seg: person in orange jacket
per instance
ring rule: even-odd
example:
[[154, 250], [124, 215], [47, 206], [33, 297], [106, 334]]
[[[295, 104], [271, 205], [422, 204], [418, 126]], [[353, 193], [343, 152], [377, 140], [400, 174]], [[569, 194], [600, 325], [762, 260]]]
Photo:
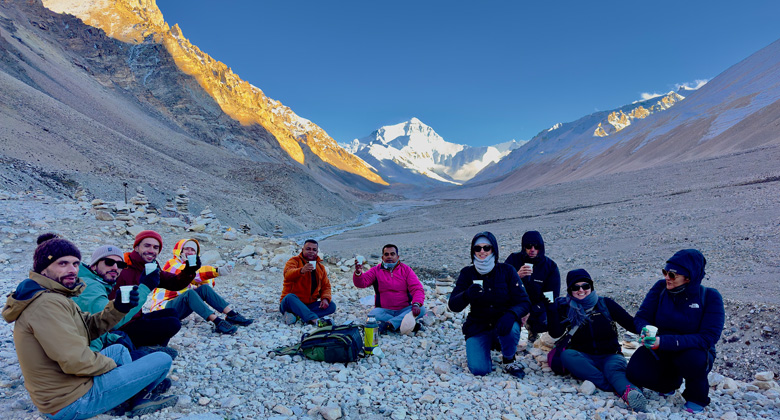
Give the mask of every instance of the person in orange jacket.
[[291, 325], [301, 319], [303, 323], [322, 326], [331, 324], [330, 320], [322, 318], [335, 312], [337, 306], [332, 302], [331, 287], [326, 270], [318, 256], [318, 242], [313, 239], [307, 239], [304, 243], [300, 254], [291, 258], [286, 264], [283, 272], [284, 276], [283, 288], [280, 300], [280, 311], [286, 324]]

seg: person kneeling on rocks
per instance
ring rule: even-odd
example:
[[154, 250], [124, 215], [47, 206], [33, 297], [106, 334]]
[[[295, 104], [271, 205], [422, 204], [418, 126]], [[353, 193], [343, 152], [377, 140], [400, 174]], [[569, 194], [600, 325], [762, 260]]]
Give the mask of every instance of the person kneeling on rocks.
[[14, 322], [14, 341], [26, 388], [34, 404], [48, 419], [85, 419], [108, 411], [129, 400], [129, 416], [140, 416], [175, 404], [179, 397], [159, 395], [168, 389], [160, 385], [165, 381], [172, 362], [171, 357], [163, 352], [155, 352], [132, 362], [128, 349], [120, 345], [111, 345], [98, 353], [89, 349], [88, 343], [110, 329], [140, 302], [137, 287], [130, 291], [125, 304], [120, 294], [101, 311], [95, 314], [83, 313], [71, 298], [80, 294], [86, 288], [77, 275], [82, 254], [74, 244], [53, 234], [44, 234], [53, 239], [41, 240], [34, 253], [33, 269], [8, 298], [2, 312], [3, 318], [9, 323]]
[[591, 381], [595, 386], [607, 392], [614, 391], [635, 411], [645, 411], [647, 401], [641, 390], [626, 378], [626, 360], [622, 352], [614, 322], [618, 323], [627, 330], [635, 333], [634, 318], [611, 298], [598, 296], [594, 289], [594, 284], [588, 272], [582, 268], [568, 272], [566, 279], [568, 295], [547, 306], [549, 333], [552, 337], [561, 337], [568, 333], [572, 336], [561, 356], [562, 366], [578, 379]]
[[[186, 288], [179, 291], [156, 289], [153, 294], [153, 300], [152, 311], [164, 309], [172, 309], [177, 312], [179, 319], [183, 319], [194, 311], [204, 319], [213, 323], [216, 332], [224, 334], [234, 334], [237, 329], [236, 325], [247, 326], [253, 323], [253, 319], [246, 318], [239, 313], [231, 309], [230, 304], [214, 290], [215, 278], [232, 272], [233, 266], [228, 263], [218, 268], [211, 266], [201, 266], [196, 273], [195, 278]], [[175, 244], [173, 251], [174, 257], [165, 263], [162, 270], [174, 274], [179, 274], [186, 266], [188, 257], [200, 255], [200, 246], [198, 241], [194, 239], [182, 239]], [[226, 315], [225, 319], [220, 318], [210, 309], [213, 308]]]
[[523, 365], [515, 359], [516, 350], [520, 337], [520, 321], [530, 311], [530, 301], [516, 270], [510, 265], [498, 262], [498, 245], [495, 236], [489, 232], [477, 233], [472, 240], [471, 249], [471, 258], [472, 264], [462, 269], [448, 303], [449, 310], [460, 312], [470, 305], [470, 310], [462, 329], [466, 339], [466, 353], [468, 367], [472, 374], [483, 377], [492, 371], [491, 349], [496, 348], [500, 349], [503, 357], [502, 362], [504, 372], [522, 379], [525, 375]]
[[[162, 248], [163, 243], [160, 234], [151, 230], [146, 230], [138, 233], [135, 238], [132, 252], [124, 254], [124, 259], [127, 266], [119, 276], [109, 298], [113, 298], [121, 286], [128, 285], [140, 285], [143, 278], [150, 282], [157, 281], [158, 287], [170, 290], [180, 290], [186, 287], [195, 277], [197, 271], [200, 267], [199, 259], [194, 265], [189, 265], [177, 274], [161, 271], [156, 259]], [[181, 329], [181, 323], [176, 312], [172, 309], [165, 309], [148, 313], [138, 312], [132, 319], [119, 329], [125, 332], [136, 346], [167, 346], [168, 341]], [[146, 266], [153, 268], [147, 273]], [[158, 277], [150, 281], [149, 277]]]
[[[682, 394], [685, 401], [684, 410], [693, 413], [701, 412], [710, 403], [708, 375], [716, 358], [715, 346], [721, 336], [725, 322], [725, 311], [722, 297], [718, 290], [700, 285], [705, 274], [706, 259], [697, 249], [684, 249], [674, 254], [667, 262], [663, 270], [664, 279], [656, 282], [646, 296], [635, 316], [636, 331], [641, 331], [640, 340], [644, 345], [632, 355], [627, 368], [628, 379], [639, 386], [654, 390], [665, 395], [673, 393], [685, 380], [685, 389]], [[657, 328], [656, 334], [647, 331], [651, 327]]]
[[[104, 245], [97, 248], [92, 255], [90, 264], [80, 263], [78, 275], [85, 285], [84, 291], [73, 299], [83, 312], [96, 313], [101, 311], [109, 301], [109, 296], [118, 277], [127, 266], [123, 259], [123, 253], [119, 248], [113, 245]], [[120, 344], [127, 347], [133, 360], [156, 351], [164, 351], [174, 359], [179, 355], [173, 348], [163, 346], [148, 346], [136, 348], [125, 332], [115, 330], [131, 320], [143, 307], [139, 305], [132, 309], [116, 324], [115, 329], [102, 335], [90, 343], [90, 348], [94, 351], [99, 351], [112, 344]], [[159, 284], [159, 273], [148, 275], [143, 272], [138, 289], [140, 302], [145, 302], [149, 294]]]
[[305, 323], [321, 326], [332, 324], [330, 320], [322, 318], [335, 312], [337, 307], [331, 298], [331, 287], [326, 271], [318, 254], [318, 242], [313, 239], [307, 239], [304, 243], [300, 254], [289, 259], [285, 265], [283, 273], [284, 277], [282, 294], [280, 300], [280, 311], [286, 324], [293, 325], [299, 318]]
[[[396, 245], [388, 244], [383, 247], [381, 264], [374, 266], [364, 273], [362, 263], [356, 260], [355, 270], [353, 274], [353, 284], [359, 288], [366, 288], [372, 285], [375, 292], [375, 307], [368, 315], [373, 317], [380, 322], [380, 332], [388, 331], [398, 331], [405, 316], [411, 311], [416, 320], [425, 315], [425, 309], [423, 305], [425, 297], [422, 284], [417, 276], [409, 266], [399, 261], [400, 257]], [[417, 331], [421, 330], [421, 324], [415, 322], [411, 331]]]

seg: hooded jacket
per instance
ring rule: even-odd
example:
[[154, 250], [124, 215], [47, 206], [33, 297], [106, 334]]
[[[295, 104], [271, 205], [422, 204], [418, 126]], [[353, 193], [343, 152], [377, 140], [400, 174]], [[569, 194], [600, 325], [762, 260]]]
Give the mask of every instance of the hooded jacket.
[[[470, 249], [472, 265], [462, 268], [448, 303], [450, 310], [460, 312], [470, 305], [470, 311], [462, 329], [466, 339], [472, 336], [495, 329], [500, 318], [507, 312], [513, 312], [518, 323], [523, 316], [529, 313], [530, 303], [523, 284], [516, 271], [510, 265], [498, 262], [499, 255], [497, 240], [491, 232], [482, 232], [473, 237]], [[496, 264], [492, 271], [484, 275], [479, 274], [473, 264], [474, 254], [472, 250], [476, 240], [482, 236], [487, 237], [493, 248], [493, 255]], [[466, 292], [475, 280], [483, 280], [483, 297], [478, 301], [472, 302]]]
[[353, 284], [359, 288], [365, 288], [373, 285], [376, 292], [375, 307], [393, 310], [401, 310], [415, 303], [423, 304], [425, 298], [423, 286], [414, 271], [407, 265], [400, 262], [391, 270], [383, 269], [381, 263], [371, 268], [359, 276], [353, 273]]
[[[135, 251], [124, 254], [124, 259], [128, 266], [122, 272], [108, 297], [113, 300], [120, 286], [127, 285], [140, 285], [140, 281], [141, 277], [144, 272], [146, 261]], [[160, 270], [160, 280], [158, 288], [177, 291], [185, 288], [194, 278], [196, 273], [183, 271], [177, 274], [170, 273], [166, 271]], [[142, 316], [143, 311], [138, 311], [132, 318], [130, 322]]]
[[312, 279], [311, 272], [304, 274], [300, 271], [307, 262], [301, 253], [287, 261], [283, 272], [284, 276], [282, 293], [280, 298], [280, 302], [287, 294], [292, 293], [296, 295], [304, 304], [310, 304], [322, 299], [326, 299], [332, 302], [331, 287], [325, 268], [322, 264], [322, 260], [318, 255], [315, 274], [317, 285], [312, 293]]
[[[725, 321], [725, 311], [721, 294], [716, 289], [702, 287], [701, 283], [705, 275], [706, 258], [696, 249], [684, 249], [676, 253], [668, 262], [684, 267], [691, 273], [690, 282], [672, 291], [667, 290], [665, 280], [660, 280], [654, 284], [646, 296], [635, 316], [636, 331], [640, 331], [646, 325], [657, 326], [660, 339], [659, 351], [677, 351], [691, 349], [713, 350], [721, 335]], [[706, 292], [706, 299], [701, 295]]]
[[[108, 296], [111, 292], [113, 288], [113, 283], [105, 282], [98, 274], [93, 271], [85, 264], [82, 262], [79, 268], [78, 276], [85, 285], [83, 292], [72, 298], [83, 312], [92, 313], [96, 313], [102, 311], [109, 302]], [[100, 351], [107, 346], [115, 343], [119, 339], [119, 335], [108, 332], [91, 341], [90, 348], [94, 351]], [[142, 305], [139, 304], [128, 312], [113, 328], [118, 328], [131, 320], [135, 314], [142, 310]], [[138, 289], [139, 295], [139, 302], [145, 302], [150, 292], [147, 286], [143, 285], [139, 285]]]
[[1, 315], [9, 323], [14, 322], [14, 341], [26, 388], [34, 404], [44, 413], [53, 413], [71, 404], [87, 393], [92, 386], [94, 377], [106, 373], [117, 366], [112, 359], [89, 349], [89, 342], [112, 328], [125, 314], [115, 309], [112, 301], [100, 312], [92, 315], [82, 312], [71, 298], [80, 294], [85, 286], [80, 281], [72, 290], [36, 272], [30, 272], [29, 279], [23, 280], [8, 298]]
[[[181, 290], [176, 291], [157, 288], [152, 292], [152, 311], [164, 309], [168, 301], [172, 300], [189, 289], [193, 289], [205, 284], [215, 287], [215, 278], [219, 276], [217, 268], [212, 266], [201, 266], [191, 283]], [[194, 239], [182, 239], [176, 243], [173, 249], [173, 258], [169, 259], [164, 265], [161, 270], [177, 275], [186, 267], [186, 258], [183, 258], [182, 251], [185, 243], [191, 241], [196, 244], [196, 255], [200, 256], [200, 246], [198, 241]]]
[[[555, 298], [559, 297], [561, 282], [559, 270], [557, 264], [551, 259], [545, 256], [545, 248], [543, 239], [540, 233], [536, 231], [528, 231], [523, 235], [521, 243], [522, 247], [520, 252], [513, 253], [506, 259], [505, 263], [513, 266], [516, 271], [520, 269], [525, 263], [533, 264], [533, 273], [529, 276], [521, 278], [527, 292], [532, 306], [531, 313], [536, 314], [541, 314], [545, 313], [545, 306], [543, 296], [543, 292], [552, 291]], [[536, 257], [532, 258], [528, 255], [525, 247], [529, 244], [538, 244], [540, 248]]]

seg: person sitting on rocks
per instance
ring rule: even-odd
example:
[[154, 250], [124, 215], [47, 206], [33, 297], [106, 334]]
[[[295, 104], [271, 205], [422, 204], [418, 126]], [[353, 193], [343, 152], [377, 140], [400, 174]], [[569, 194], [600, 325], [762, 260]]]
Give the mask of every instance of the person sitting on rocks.
[[332, 302], [331, 287], [326, 271], [318, 254], [318, 242], [313, 239], [307, 239], [304, 243], [300, 254], [289, 259], [285, 265], [283, 273], [284, 277], [282, 294], [280, 300], [280, 311], [286, 324], [292, 325], [299, 319], [308, 324], [324, 326], [331, 324], [330, 319], [322, 319], [336, 311], [336, 305]]
[[[78, 275], [85, 284], [84, 292], [73, 298], [82, 311], [90, 313], [96, 313], [102, 310], [109, 301], [109, 295], [122, 271], [127, 265], [123, 259], [123, 252], [117, 247], [113, 245], [104, 245], [99, 247], [93, 252], [89, 266], [83, 262], [80, 265]], [[169, 347], [157, 346], [135, 347], [125, 332], [115, 330], [102, 335], [90, 343], [90, 348], [94, 351], [99, 351], [111, 344], [120, 344], [127, 347], [133, 360], [155, 351], [164, 351], [174, 359], [178, 354], [175, 350]], [[149, 294], [159, 283], [159, 275], [147, 275], [143, 273], [138, 288], [140, 302], [145, 302]], [[126, 323], [142, 309], [142, 305], [138, 305], [129, 311], [126, 316], [119, 321], [114, 328], [120, 327]]]
[[[162, 238], [156, 231], [146, 230], [138, 233], [135, 238], [132, 252], [124, 254], [124, 259], [127, 265], [118, 278], [109, 298], [113, 298], [122, 285], [139, 285], [143, 277], [157, 277], [157, 279], [145, 281], [152, 283], [157, 282], [159, 288], [170, 290], [180, 290], [186, 287], [194, 278], [201, 264], [198, 258], [195, 265], [188, 265], [178, 274], [161, 271], [156, 259], [162, 248]], [[135, 346], [167, 346], [168, 341], [180, 330], [181, 324], [177, 312], [173, 309], [165, 309], [148, 313], [138, 312], [133, 318], [119, 329], [128, 335]], [[151, 269], [147, 275], [146, 268], [147, 263]]]
[[[706, 259], [697, 249], [685, 249], [675, 253], [667, 262], [663, 271], [664, 279], [656, 282], [646, 296], [635, 316], [636, 331], [641, 331], [640, 342], [645, 344], [632, 355], [627, 368], [628, 379], [639, 386], [654, 390], [665, 395], [673, 393], [685, 380], [685, 389], [682, 394], [685, 401], [684, 410], [693, 413], [701, 412], [710, 403], [708, 375], [716, 358], [715, 344], [719, 341], [725, 322], [725, 311], [722, 297], [718, 290], [700, 285], [705, 274]], [[648, 326], [657, 327], [657, 334], [648, 333]]]
[[547, 321], [544, 292], [553, 292], [553, 300], [560, 295], [560, 274], [557, 264], [551, 259], [545, 255], [545, 247], [543, 239], [540, 233], [536, 231], [528, 231], [523, 234], [521, 242], [522, 248], [520, 252], [513, 253], [506, 259], [505, 263], [513, 266], [522, 280], [531, 303], [531, 312], [522, 319], [522, 323], [529, 332], [528, 342], [535, 342], [539, 334], [547, 331]]
[[71, 298], [80, 294], [86, 288], [77, 275], [82, 254], [74, 244], [53, 234], [45, 234], [41, 236], [33, 257], [33, 269], [8, 298], [2, 312], [3, 317], [8, 323], [15, 322], [13, 337], [25, 385], [33, 402], [47, 419], [84, 419], [106, 412], [130, 399], [130, 416], [140, 416], [175, 404], [178, 397], [159, 395], [168, 389], [161, 386], [171, 368], [172, 358], [163, 352], [155, 352], [132, 362], [128, 349], [120, 345], [111, 345], [98, 353], [90, 350], [88, 343], [109, 330], [140, 302], [137, 287], [129, 293], [128, 302], [123, 303], [121, 293], [96, 314], [83, 313]]
[[473, 375], [484, 376], [492, 371], [491, 349], [496, 348], [496, 340], [503, 357], [502, 362], [504, 372], [522, 379], [525, 375], [524, 366], [515, 359], [516, 349], [520, 336], [520, 320], [529, 313], [530, 302], [518, 273], [512, 266], [498, 262], [498, 245], [495, 236], [489, 232], [481, 232], [474, 236], [471, 243], [471, 258], [472, 264], [462, 269], [448, 302], [449, 309], [455, 312], [460, 312], [470, 305], [470, 311], [462, 328], [466, 341], [466, 353], [468, 368]]
[[[361, 288], [372, 286], [375, 292], [375, 307], [368, 315], [374, 317], [380, 324], [380, 332], [389, 331], [398, 331], [405, 316], [411, 312], [416, 319], [420, 319], [425, 313], [424, 302], [425, 296], [422, 284], [412, 269], [407, 265], [399, 261], [400, 257], [397, 246], [392, 244], [386, 244], [382, 250], [382, 262], [364, 273], [362, 263], [356, 260], [353, 282], [356, 287]], [[421, 330], [421, 324], [415, 323], [412, 332]]]
[[[201, 266], [197, 272], [195, 278], [185, 289], [178, 291], [156, 289], [153, 294], [152, 311], [166, 309], [173, 309], [177, 312], [179, 319], [183, 319], [194, 311], [204, 319], [213, 323], [215, 332], [225, 334], [234, 334], [237, 329], [236, 325], [245, 326], [251, 325], [254, 319], [248, 319], [230, 308], [230, 304], [214, 290], [216, 277], [230, 274], [234, 266], [226, 264], [221, 267]], [[174, 274], [179, 274], [186, 266], [189, 256], [200, 256], [200, 243], [194, 239], [182, 239], [176, 243], [173, 249], [174, 257], [166, 262], [162, 270]], [[220, 318], [211, 308], [227, 315], [225, 319]]]
[[561, 360], [564, 368], [577, 378], [590, 381], [601, 390], [619, 394], [629, 407], [636, 411], [645, 411], [647, 401], [641, 390], [626, 378], [626, 369], [627, 363], [619, 343], [615, 321], [631, 332], [635, 332], [634, 318], [612, 299], [597, 295], [594, 289], [594, 283], [587, 271], [583, 269], [576, 269], [568, 272], [566, 279], [568, 295], [547, 305], [549, 332], [552, 337], [561, 337], [568, 333], [572, 336], [565, 350], [561, 354]]

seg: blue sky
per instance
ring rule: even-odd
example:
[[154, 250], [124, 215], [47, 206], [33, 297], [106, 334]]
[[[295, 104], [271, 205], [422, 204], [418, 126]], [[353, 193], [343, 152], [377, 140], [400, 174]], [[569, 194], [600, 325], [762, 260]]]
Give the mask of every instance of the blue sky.
[[375, 129], [417, 117], [450, 142], [478, 146], [495, 144], [513, 139], [527, 140], [556, 123], [574, 120], [596, 111], [611, 109], [642, 99], [642, 95], [667, 92], [682, 84], [695, 85], [698, 80], [708, 80], [780, 37], [780, 2], [776, 1], [597, 1], [405, 1], [253, 1], [156, 0], [168, 24], [178, 23], [186, 37], [203, 51], [232, 68], [235, 73], [327, 131], [339, 143], [368, 135]]

